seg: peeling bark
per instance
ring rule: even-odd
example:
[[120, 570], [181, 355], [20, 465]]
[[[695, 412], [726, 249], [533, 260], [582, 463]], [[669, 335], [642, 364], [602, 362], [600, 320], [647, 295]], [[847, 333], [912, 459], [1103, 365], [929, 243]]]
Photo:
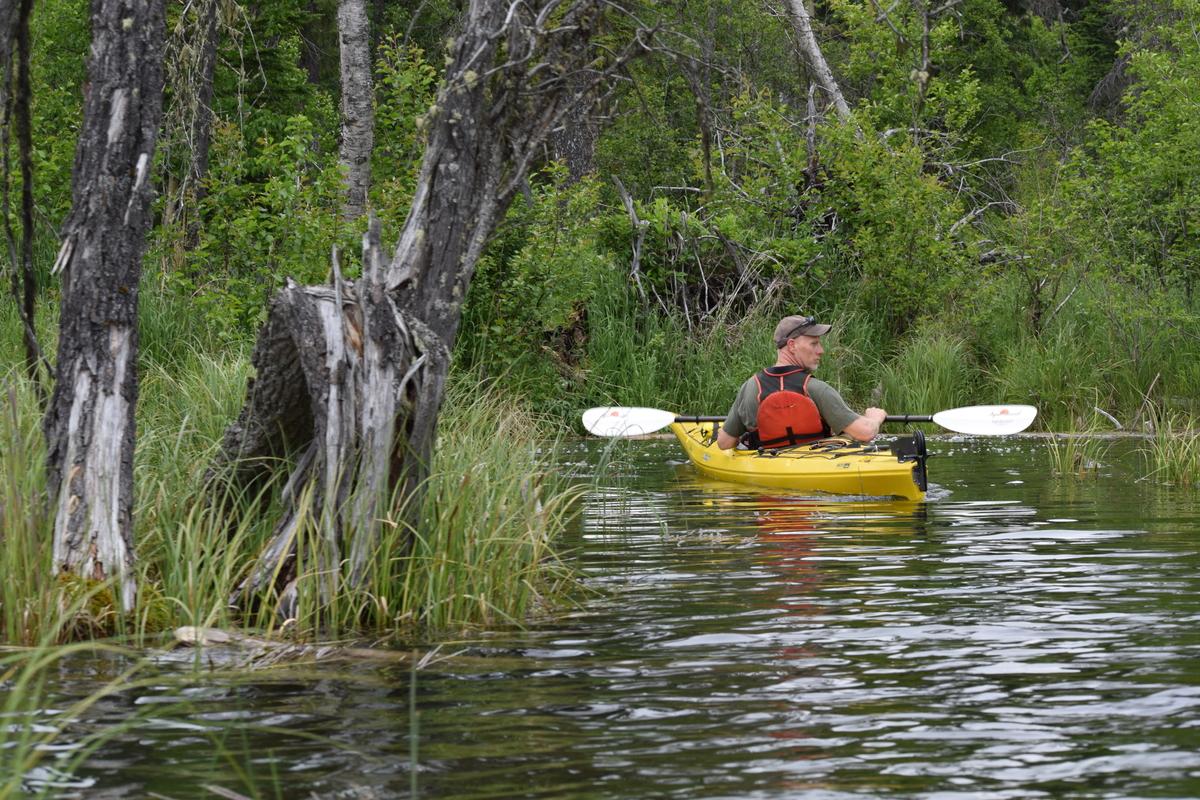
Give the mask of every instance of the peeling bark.
[[303, 453], [284, 491], [285, 512], [255, 572], [239, 591], [255, 594], [265, 587], [284, 587], [296, 577], [297, 531], [305, 516], [318, 524], [330, 591], [343, 579], [358, 587], [364, 580], [386, 501], [398, 490], [408, 494], [425, 474], [432, 447], [431, 410], [439, 404], [449, 361], [448, 349], [416, 319], [406, 317], [383, 289], [378, 223], [374, 218], [364, 245], [365, 276], [357, 282], [336, 277], [332, 285], [302, 286], [291, 282], [274, 298], [266, 325], [259, 334], [252, 360], [260, 378], [250, 384], [239, 420], [228, 428], [214, 473], [243, 486], [272, 469], [290, 447], [303, 447]]
[[94, 0], [91, 13], [93, 38], [89, 68], [90, 91], [84, 103], [83, 122], [73, 168], [73, 207], [63, 226], [63, 244], [53, 271], [63, 274], [57, 380], [43, 427], [47, 443], [48, 496], [55, 520], [53, 550], [55, 569], [91, 580], [114, 582], [113, 595], [128, 610], [137, 598], [132, 535], [134, 412], [137, 396], [137, 305], [142, 258], [151, 221], [151, 168], [161, 119], [163, 88], [164, 8], [162, 0]]

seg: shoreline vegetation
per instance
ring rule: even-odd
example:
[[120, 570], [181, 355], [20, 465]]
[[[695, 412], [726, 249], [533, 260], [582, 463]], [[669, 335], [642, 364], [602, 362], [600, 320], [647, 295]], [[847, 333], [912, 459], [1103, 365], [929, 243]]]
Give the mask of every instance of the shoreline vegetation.
[[[263, 596], [252, 606], [232, 607], [229, 600], [253, 568], [280, 497], [279, 486], [267, 486], [227, 508], [215, 507], [201, 482], [227, 424], [236, 414], [248, 372], [248, 347], [178, 338], [173, 332], [204, 330], [196, 311], [164, 287], [144, 292], [136, 520], [140, 598], [133, 615], [119, 614], [106, 587], [51, 575], [49, 522], [44, 515], [44, 452], [37, 398], [15, 359], [3, 366], [0, 433], [8, 444], [0, 461], [0, 512], [3, 516], [5, 582], [0, 594], [2, 640], [24, 647], [109, 637], [138, 642], [184, 626], [243, 630], [310, 643], [360, 635], [388, 647], [488, 625], [520, 624], [531, 615], [568, 607], [575, 586], [571, 568], [558, 555], [558, 540], [584, 487], [562, 475], [556, 463], [561, 437], [578, 433], [578, 409], [619, 399], [631, 404], [673, 407], [681, 413], [722, 410], [738, 379], [763, 361], [770, 314], [757, 313], [702, 333], [687, 331], [684, 321], [662, 315], [636, 316], [637, 298], [629, 295], [592, 307], [590, 343], [602, 349], [590, 362], [589, 385], [606, 387], [602, 394], [565, 397], [566, 416], [532, 410], [535, 404], [518, 394], [520, 383], [502, 376], [477, 384], [459, 368], [453, 374], [422, 518], [428, 523], [422, 537], [393, 524], [375, 556], [375, 582], [365, 593], [337, 592], [324, 607], [311, 604], [323, 575], [321, 564], [302, 565], [296, 617], [281, 620], [274, 598]], [[836, 325], [821, 376], [849, 389], [852, 403], [879, 402], [902, 413], [922, 413], [958, 405], [1021, 400], [1039, 405], [1038, 429], [1047, 433], [1047, 476], [1096, 476], [1113, 435], [1143, 436], [1141, 475], [1157, 482], [1189, 487], [1200, 479], [1200, 445], [1190, 408], [1182, 401], [1151, 402], [1129, 381], [1124, 394], [1062, 379], [1062, 360], [1087, 350], [1093, 362], [1103, 360], [1105, 337], [1074, 335], [1085, 328], [1085, 315], [1052, 335], [1067, 354], [1025, 337], [984, 368], [972, 354], [971, 344], [939, 324], [888, 349], [875, 342], [852, 307], [829, 319]], [[0, 310], [0, 330], [17, 329], [8, 307]], [[1178, 348], [1162, 355], [1185, 359], [1192, 356]], [[654, 369], [654, 364], [678, 364], [678, 369]], [[401, 520], [402, 499], [392, 504]]]
[[[345, 589], [320, 608], [312, 604], [324, 571], [318, 563], [301, 565], [296, 616], [282, 620], [274, 597], [258, 597], [252, 607], [233, 607], [229, 602], [252, 569], [267, 537], [273, 508], [281, 502], [279, 487], [269, 485], [224, 507], [217, 506], [202, 480], [226, 425], [234, 418], [247, 376], [247, 351], [205, 352], [193, 349], [168, 367], [147, 357], [143, 361], [138, 423], [136, 532], [140, 594], [135, 612], [120, 614], [107, 587], [52, 575], [50, 521], [44, 516], [44, 447], [34, 389], [15, 363], [7, 364], [0, 382], [0, 434], [8, 445], [0, 459], [0, 516], [4, 546], [0, 551], [9, 578], [0, 591], [0, 639], [21, 646], [113, 636], [137, 642], [183, 626], [243, 628], [307, 640], [364, 632], [374, 640], [406, 641], [422, 629], [442, 632], [520, 622], [561, 602], [571, 573], [554, 552], [554, 542], [581, 490], [558, 475], [556, 429], [502, 393], [470, 393], [461, 385], [451, 386], [434, 464], [420, 516], [427, 524], [419, 536], [398, 521], [405, 517], [402, 497], [392, 502], [394, 520], [375, 555], [374, 583], [364, 594]], [[311, 526], [302, 526], [301, 536], [312, 535]], [[179, 330], [187, 329], [187, 320], [177, 319]]]
[[[1200, 102], [1196, 4], [1170, 1], [1153, 12], [1115, 0], [1049, 15], [990, 0], [929, 10], [913, 3], [883, 16], [866, 0], [838, 0], [811, 12], [829, 74], [812, 94], [797, 70], [797, 41], [788, 20], [745, 0], [702, 0], [643, 8], [672, 48], [630, 60], [591, 120], [572, 120], [548, 144], [478, 261], [463, 302], [426, 508], [406, 514], [396, 497], [367, 591], [343, 591], [327, 564], [301, 564], [292, 635], [344, 629], [397, 638], [519, 621], [569, 597], [572, 578], [554, 545], [580, 491], [555, 466], [555, 447], [592, 405], [640, 405], [698, 414], [724, 413], [744, 377], [773, 360], [768, 334], [780, 315], [802, 310], [833, 326], [819, 373], [854, 405], [913, 415], [970, 404], [1023, 403], [1040, 409], [1036, 429], [1071, 434], [1048, 444], [1048, 472], [1066, 475], [1104, 460], [1087, 433], [1120, 429], [1148, 433], [1142, 475], [1184, 487], [1200, 480], [1194, 422], [1200, 414], [1199, 229], [1195, 219], [1200, 142], [1192, 111]], [[260, 552], [285, 490], [277, 480], [223, 506], [205, 495], [201, 477], [245, 396], [251, 348], [273, 294], [289, 280], [312, 286], [331, 280], [330, 252], [340, 252], [340, 274], [355, 279], [366, 220], [346, 221], [336, 119], [343, 88], [333, 5], [287, 2], [237, 8], [213, 27], [196, 4], [168, 4], [167, 101], [153, 173], [156, 196], [138, 298], [140, 339], [134, 522], [140, 596], [132, 615], [116, 614], [107, 589], [51, 575], [39, 391], [30, 380], [16, 297], [0, 301], [1, 512], [8, 580], [0, 591], [0, 639], [16, 644], [143, 635], [187, 625], [270, 630], [283, 624], [271, 595], [229, 604]], [[28, 188], [36, 213], [21, 223], [30, 269], [12, 273], [13, 294], [32, 302], [40, 350], [54, 360], [61, 276], [53, 274], [81, 123], [90, 23], [81, 0], [44, 0], [34, 8], [30, 82], [33, 184], [10, 174], [11, 197]], [[417, 190], [428, 124], [458, 20], [452, 4], [432, 3], [416, 21], [405, 4], [380, 2], [370, 23], [375, 132], [366, 202], [394, 243]], [[210, 87], [182, 82], [203, 29], [217, 40]], [[617, 53], [639, 34], [613, 18], [596, 52]], [[836, 114], [822, 105], [835, 87], [846, 103]], [[211, 91], [211, 108], [197, 114], [199, 90]]]
[[[799, 21], [750, 0], [631, 4], [664, 39], [623, 68], [592, 117], [567, 120], [538, 158], [474, 267], [464, 299], [423, 507], [393, 497], [366, 588], [337, 586], [338, 565], [299, 563], [294, 610], [265, 592], [232, 606], [286, 501], [278, 479], [217, 504], [202, 479], [246, 395], [251, 349], [272, 297], [289, 279], [308, 286], [356, 276], [366, 219], [347, 221], [337, 122], [343, 89], [335, 2], [167, 3], [166, 105], [149, 182], [155, 196], [140, 286], [129, 287], [138, 301], [139, 377], [133, 511], [138, 603], [125, 614], [108, 585], [54, 574], [42, 426], [48, 369], [31, 368], [19, 308], [31, 308], [40, 352], [55, 361], [62, 276], [54, 270], [70, 205], [92, 33], [84, 0], [38, 0], [25, 27], [12, 127], [6, 134], [4, 208], [9, 239], [0, 315], [0, 676], [5, 682], [0, 799], [23, 794], [27, 777], [74, 717], [109, 694], [140, 685], [141, 648], [180, 628], [220, 628], [279, 642], [408, 648], [570, 610], [581, 588], [561, 541], [587, 487], [560, 468], [560, 449], [588, 406], [640, 405], [693, 414], [724, 414], [743, 379], [774, 359], [768, 336], [779, 316], [802, 311], [832, 325], [819, 373], [854, 405], [913, 415], [972, 404], [1021, 403], [1040, 409], [1035, 429], [1046, 434], [1046, 480], [1110, 480], [1104, 468], [1113, 434], [1143, 436], [1136, 476], [1191, 492], [1200, 481], [1200, 202], [1200, 80], [1200, 10], [1195, 2], [965, 3], [894, 5], [883, 15], [871, 0], [830, 0]], [[371, 3], [369, 76], [375, 131], [365, 202], [394, 244], [417, 192], [425, 141], [458, 24], [457, 3]], [[46, 688], [60, 664], [83, 653], [104, 661], [98, 690], [45, 725]], [[614, 14], [594, 31], [595, 68], [642, 34]], [[103, 739], [137, 724], [136, 715], [81, 741], [55, 768], [67, 774]], [[793, 21], [826, 65], [818, 87], [810, 79]]]

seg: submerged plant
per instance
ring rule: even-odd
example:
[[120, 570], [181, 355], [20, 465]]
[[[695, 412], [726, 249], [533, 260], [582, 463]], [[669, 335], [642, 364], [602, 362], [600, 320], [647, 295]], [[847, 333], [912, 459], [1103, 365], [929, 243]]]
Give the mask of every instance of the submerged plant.
[[[53, 796], [50, 791], [73, 779], [79, 767], [99, 748], [152, 716], [175, 713], [186, 715], [188, 707], [182, 702], [168, 709], [156, 704], [126, 709], [117, 717], [96, 708], [114, 695], [162, 686], [163, 677], [138, 678], [147, 662], [126, 649], [109, 644], [81, 643], [62, 645], [53, 643], [57, 630], [50, 628], [32, 646], [0, 652], [0, 716], [4, 721], [0, 729], [0, 800], [16, 797]], [[65, 619], [81, 613], [88, 598], [78, 597], [62, 612]], [[64, 674], [90, 685], [80, 698], [77, 683], [62, 687]]]
[[1054, 474], [1061, 475], [1095, 476], [1103, 465], [1102, 461], [1113, 444], [1093, 432], [1072, 432], [1059, 437], [1052, 437], [1046, 440], [1046, 447]]

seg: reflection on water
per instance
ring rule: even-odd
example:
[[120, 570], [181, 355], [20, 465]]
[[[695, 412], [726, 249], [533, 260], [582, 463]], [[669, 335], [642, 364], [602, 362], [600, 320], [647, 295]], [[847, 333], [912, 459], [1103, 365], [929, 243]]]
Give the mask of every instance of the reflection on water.
[[[928, 503], [801, 497], [707, 480], [685, 465], [671, 441], [631, 442], [616, 464], [589, 442], [567, 457], [580, 476], [602, 461], [605, 477], [585, 499], [570, 543], [588, 591], [576, 612], [530, 629], [479, 636], [465, 643], [470, 659], [418, 676], [420, 796], [444, 798], [843, 798], [884, 795], [911, 799], [1200, 797], [1200, 588], [1192, 501], [1118, 474], [1086, 482], [1052, 480], [1042, 446], [1032, 439], [975, 442], [961, 438], [936, 441]], [[367, 666], [273, 673], [246, 684], [209, 679], [180, 716], [169, 712], [178, 699], [165, 691], [129, 693], [102, 704], [86, 726], [112, 725], [136, 709], [161, 708], [99, 751], [62, 795], [140, 797], [151, 791], [180, 800], [204, 796], [205, 782], [248, 791], [238, 771], [281, 784], [281, 797], [407, 798], [410, 784], [410, 675], [402, 669]], [[64, 697], [87, 688], [78, 680], [62, 684]]]

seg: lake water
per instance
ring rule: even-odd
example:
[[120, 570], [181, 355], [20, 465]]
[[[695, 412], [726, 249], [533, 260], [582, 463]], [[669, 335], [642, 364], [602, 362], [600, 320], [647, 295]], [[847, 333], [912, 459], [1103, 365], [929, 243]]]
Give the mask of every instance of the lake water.
[[[286, 669], [236, 681], [218, 676], [197, 681], [186, 707], [168, 683], [108, 698], [70, 730], [74, 736], [141, 716], [98, 750], [71, 781], [43, 768], [32, 776], [62, 796], [208, 798], [206, 783], [264, 798], [402, 798], [412, 796], [412, 711], [418, 712], [417, 789], [426, 798], [904, 798], [1200, 798], [1200, 533], [1191, 494], [1137, 480], [1135, 442], [1117, 441], [1099, 475], [1054, 478], [1044, 443], [1033, 436], [994, 440], [933, 437], [930, 494], [926, 503], [830, 501], [710, 481], [685, 464], [673, 439], [634, 441], [607, 452], [601, 442], [581, 441], [567, 447], [565, 469], [593, 483], [568, 542], [588, 591], [571, 614], [530, 628], [476, 636], [447, 648], [465, 658], [418, 674], [415, 689], [407, 668], [366, 664]], [[59, 705], [85, 693], [117, 663], [98, 657], [75, 661], [52, 696]]]

